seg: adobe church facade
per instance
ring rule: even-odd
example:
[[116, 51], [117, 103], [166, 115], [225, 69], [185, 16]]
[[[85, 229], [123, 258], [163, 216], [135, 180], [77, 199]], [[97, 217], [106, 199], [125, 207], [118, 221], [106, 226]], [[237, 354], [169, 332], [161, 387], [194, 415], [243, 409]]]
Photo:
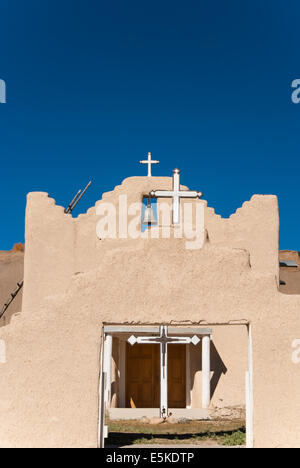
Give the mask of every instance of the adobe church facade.
[[[174, 209], [174, 196], [166, 197], [161, 192], [174, 190], [174, 177], [131, 177], [101, 198], [87, 213], [73, 219], [45, 193], [30, 193], [27, 198], [23, 302], [21, 314], [12, 316], [8, 325], [0, 327], [0, 341], [5, 344], [6, 360], [0, 364], [0, 409], [1, 447], [97, 447], [103, 444], [103, 415], [108, 412], [112, 419], [135, 418], [150, 415], [183, 417], [201, 419], [247, 413], [247, 442], [249, 447], [300, 447], [300, 365], [297, 360], [300, 296], [282, 294], [279, 290], [278, 244], [279, 222], [277, 197], [255, 195], [227, 219], [221, 218], [196, 192], [191, 199], [179, 195], [180, 219], [167, 221], [159, 210], [163, 203]], [[196, 241], [182, 229], [186, 217], [185, 205], [200, 213], [201, 223]], [[143, 230], [144, 198], [155, 199], [157, 222]], [[193, 217], [190, 228], [197, 232]]]

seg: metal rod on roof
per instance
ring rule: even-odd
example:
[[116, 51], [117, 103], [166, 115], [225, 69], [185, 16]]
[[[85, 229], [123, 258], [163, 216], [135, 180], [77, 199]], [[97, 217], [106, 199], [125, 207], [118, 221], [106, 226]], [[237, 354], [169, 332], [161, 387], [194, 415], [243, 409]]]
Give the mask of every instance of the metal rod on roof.
[[[65, 213], [68, 214], [72, 213], [72, 212], [86, 192], [91, 185], [93, 183], [90, 181], [83, 191], [80, 189], [75, 196], [71, 202], [65, 210]], [[11, 293], [10, 297], [6, 303], [3, 306], [0, 312], [0, 319], [1, 319], [10, 305], [18, 294], [22, 288], [24, 283], [24, 279], [19, 283], [17, 283], [17, 289]]]
[[11, 293], [9, 300], [5, 303], [1, 310], [0, 315], [0, 319], [1, 319], [8, 308], [18, 294], [22, 288], [24, 283], [24, 280], [23, 280], [19, 283], [17, 283], [17, 289]]
[[91, 180], [88, 184], [77, 199], [75, 199], [75, 201], [72, 205], [69, 212], [71, 213], [77, 205], [81, 199], [85, 194], [89, 187], [90, 187], [92, 183]]
[[82, 191], [80, 190], [82, 189], [80, 189], [75, 196], [68, 206], [65, 210], [66, 215], [67, 213], [71, 212], [72, 206], [75, 202], [79, 196]]
[[66, 210], [65, 208], [65, 213], [68, 214], [72, 213], [72, 212], [77, 205], [81, 199], [85, 194], [89, 187], [91, 186], [92, 182], [90, 181], [83, 191], [81, 190], [78, 191], [76, 195], [68, 206]]

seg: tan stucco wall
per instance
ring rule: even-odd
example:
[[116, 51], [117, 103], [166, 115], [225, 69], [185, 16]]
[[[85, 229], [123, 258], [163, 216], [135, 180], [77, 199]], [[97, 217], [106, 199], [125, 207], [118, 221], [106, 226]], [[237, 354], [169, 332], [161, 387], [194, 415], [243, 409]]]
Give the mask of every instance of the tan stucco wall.
[[[70, 281], [72, 274], [88, 271], [98, 266], [101, 261], [104, 252], [116, 249], [142, 249], [146, 243], [132, 239], [107, 239], [100, 241], [95, 234], [97, 221], [96, 208], [92, 208], [85, 214], [81, 215], [76, 219], [64, 214], [64, 208], [55, 205], [55, 201], [45, 193], [36, 192], [28, 195], [28, 201], [26, 213], [26, 242], [25, 273], [27, 286], [24, 290], [24, 311], [40, 303], [47, 294], [63, 292]], [[217, 246], [224, 246], [228, 248], [239, 248], [249, 251], [251, 258], [251, 264], [253, 271], [262, 272], [278, 276], [278, 209], [276, 196], [255, 196], [228, 219], [224, 219], [214, 213], [212, 208], [205, 208], [205, 222], [209, 237], [209, 244]], [[102, 200], [95, 205], [110, 202], [116, 206], [118, 215], [118, 196], [127, 194], [128, 204], [142, 201], [143, 195], [154, 189], [172, 189], [172, 179], [165, 177], [132, 177], [124, 181], [122, 185], [116, 187], [114, 191], [104, 194]], [[35, 290], [35, 298], [32, 297], [31, 288]], [[182, 207], [186, 201], [182, 200]], [[168, 199], [162, 202], [167, 203]]]
[[[0, 338], [7, 341], [7, 364], [0, 366], [0, 385], [2, 390], [0, 412], [1, 446], [78, 447], [97, 447], [99, 360], [102, 324], [106, 323], [129, 324], [200, 324], [209, 326], [251, 323], [253, 332], [254, 408], [255, 446], [298, 446], [300, 430], [299, 413], [300, 395], [297, 391], [300, 381], [299, 368], [291, 362], [291, 340], [297, 338], [299, 296], [284, 296], [278, 292], [278, 233], [279, 225], [277, 199], [273, 196], [255, 196], [227, 220], [221, 219], [209, 208], [205, 209], [206, 242], [201, 250], [186, 250], [184, 239], [135, 240], [131, 239], [99, 240], [95, 232], [97, 219], [94, 207], [76, 219], [69, 217], [44, 193], [29, 194], [26, 216], [25, 284], [22, 315], [14, 318], [9, 326], [0, 328]], [[116, 203], [118, 194], [127, 193], [129, 202], [138, 201], [152, 189], [171, 188], [171, 178], [128, 178], [112, 192], [104, 195], [103, 200]], [[233, 342], [224, 347], [227, 333], [222, 332], [222, 358], [229, 362], [228, 385], [234, 380], [234, 369], [244, 367], [244, 357], [239, 356]], [[221, 399], [221, 393], [228, 390], [224, 376], [214, 398]], [[239, 398], [233, 391], [232, 402]], [[244, 338], [237, 337], [243, 348]]]
[[[218, 412], [220, 417], [223, 414], [232, 415], [232, 409], [239, 407], [245, 408], [245, 373], [248, 369], [248, 338], [247, 327], [244, 325], [230, 325], [226, 326], [214, 326], [212, 329], [211, 354], [211, 414], [217, 409], [227, 408], [227, 412], [222, 411]], [[190, 346], [191, 372], [190, 371], [191, 379], [192, 394], [191, 403], [193, 408], [202, 408], [202, 350], [201, 346]]]

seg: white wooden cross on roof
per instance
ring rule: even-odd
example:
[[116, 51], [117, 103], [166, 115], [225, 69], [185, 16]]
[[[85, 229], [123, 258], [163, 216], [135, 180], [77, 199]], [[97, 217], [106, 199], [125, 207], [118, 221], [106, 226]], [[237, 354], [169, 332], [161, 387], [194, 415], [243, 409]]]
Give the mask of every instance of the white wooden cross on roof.
[[152, 175], [151, 171], [152, 165], [153, 164], [158, 164], [161, 162], [157, 160], [152, 160], [151, 157], [151, 152], [148, 152], [148, 156], [147, 160], [142, 160], [141, 159], [140, 164], [147, 164], [148, 166], [148, 177], [151, 177]]
[[201, 198], [203, 194], [201, 192], [185, 190], [180, 190], [180, 169], [173, 169], [173, 187], [171, 191], [165, 190], [161, 190], [151, 191], [150, 194], [151, 197], [160, 198], [173, 198], [173, 205], [172, 209], [173, 217], [173, 224], [179, 224], [180, 220], [180, 198]]
[[168, 337], [168, 326], [160, 326], [160, 336], [140, 336], [136, 337], [132, 334], [128, 340], [128, 341], [132, 346], [137, 343], [140, 344], [160, 344], [160, 364], [161, 368], [160, 377], [160, 416], [164, 418], [168, 417], [168, 371], [167, 367], [168, 359], [168, 345], [175, 344], [191, 344], [197, 345], [200, 341], [199, 337], [195, 335], [192, 337], [183, 336], [179, 337]]

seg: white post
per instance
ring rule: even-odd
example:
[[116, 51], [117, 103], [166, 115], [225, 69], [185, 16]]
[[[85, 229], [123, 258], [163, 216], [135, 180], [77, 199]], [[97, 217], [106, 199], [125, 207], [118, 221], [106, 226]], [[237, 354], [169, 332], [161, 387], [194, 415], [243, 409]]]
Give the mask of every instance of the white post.
[[191, 409], [191, 379], [190, 352], [190, 344], [186, 344], [186, 407], [187, 409]]
[[253, 411], [251, 393], [251, 389], [250, 374], [248, 370], [246, 373], [246, 447], [249, 448], [253, 448], [253, 430], [252, 425], [253, 415]]
[[161, 380], [160, 385], [160, 417], [164, 418], [168, 417], [168, 364], [167, 366], [168, 360], [168, 346], [165, 346], [165, 348], [163, 351], [163, 346], [164, 345], [160, 344], [160, 362], [161, 366], [160, 379]]
[[107, 334], [105, 338], [104, 353], [104, 371], [106, 374], [106, 382], [105, 395], [105, 399], [106, 407], [110, 408], [111, 392], [111, 370], [112, 348], [112, 335]]
[[248, 339], [249, 343], [248, 347], [249, 361], [249, 369], [246, 373], [246, 448], [254, 448], [254, 429], [253, 424], [254, 412], [253, 389], [253, 366], [252, 329], [251, 325], [249, 323], [248, 330]]
[[126, 342], [120, 339], [119, 340], [119, 407], [121, 408], [125, 408], [126, 404], [125, 391], [125, 384], [126, 362]]
[[210, 337], [209, 335], [203, 336], [202, 341], [202, 408], [208, 408], [210, 404]]
[[98, 428], [98, 448], [104, 448], [105, 430], [105, 402], [104, 393], [105, 389], [104, 388], [105, 384], [104, 361], [104, 342], [103, 335], [101, 340], [100, 355], [100, 368], [99, 391], [99, 405]]

